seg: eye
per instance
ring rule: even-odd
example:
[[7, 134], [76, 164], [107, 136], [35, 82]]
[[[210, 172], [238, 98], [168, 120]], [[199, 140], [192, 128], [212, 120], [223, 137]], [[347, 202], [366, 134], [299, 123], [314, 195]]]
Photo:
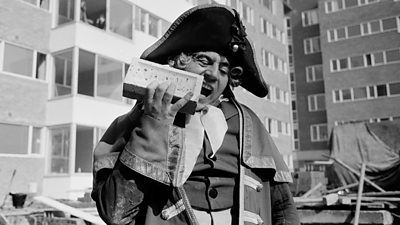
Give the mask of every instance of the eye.
[[222, 67], [220, 67], [220, 71], [222, 74], [227, 75], [229, 72], [229, 68], [224, 66]]
[[193, 58], [198, 62], [200, 63], [198, 64], [204, 65], [202, 66], [208, 65], [212, 64], [211, 63], [209, 58], [205, 56], [201, 55], [197, 55]]

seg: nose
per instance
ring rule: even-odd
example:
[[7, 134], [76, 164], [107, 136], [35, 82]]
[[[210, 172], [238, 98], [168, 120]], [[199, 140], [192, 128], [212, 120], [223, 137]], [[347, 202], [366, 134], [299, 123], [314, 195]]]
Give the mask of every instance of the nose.
[[204, 79], [208, 82], [212, 82], [216, 81], [219, 74], [219, 66], [216, 64], [211, 64], [213, 65], [209, 65], [206, 70], [204, 74]]

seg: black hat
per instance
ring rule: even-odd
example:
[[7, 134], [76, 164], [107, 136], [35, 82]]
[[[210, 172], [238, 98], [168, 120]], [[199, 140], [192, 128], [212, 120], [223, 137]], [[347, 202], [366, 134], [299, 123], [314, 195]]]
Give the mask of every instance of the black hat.
[[240, 78], [242, 87], [259, 97], [265, 97], [268, 93], [268, 87], [264, 80], [256, 63], [254, 51], [249, 41], [246, 37], [245, 29], [240, 20], [238, 13], [233, 9], [223, 5], [215, 4], [209, 4], [205, 5], [200, 5], [190, 9], [177, 18], [163, 36], [155, 43], [143, 52], [140, 58], [162, 64], [167, 64], [169, 57], [179, 54], [182, 52], [188, 53], [202, 51], [214, 51], [225, 56], [233, 67], [239, 66], [243, 69], [243, 73]]

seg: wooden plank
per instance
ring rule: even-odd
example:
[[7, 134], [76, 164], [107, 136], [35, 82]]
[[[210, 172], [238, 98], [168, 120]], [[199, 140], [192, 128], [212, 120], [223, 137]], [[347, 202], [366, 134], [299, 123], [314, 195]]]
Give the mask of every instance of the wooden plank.
[[357, 199], [355, 215], [354, 223], [352, 224], [357, 225], [359, 224], [359, 220], [361, 205], [361, 200], [363, 191], [364, 183], [365, 176], [366, 164], [364, 161], [362, 164], [361, 170], [361, 174], [359, 182], [359, 186], [358, 190]]
[[325, 191], [326, 194], [334, 193], [336, 192], [350, 188], [352, 188], [358, 186], [358, 182], [354, 183], [346, 185], [333, 189]]
[[[348, 210], [322, 210], [302, 209], [298, 209], [301, 225], [310, 224], [321, 224], [319, 225], [327, 224], [331, 225], [336, 224], [341, 225], [348, 224], [352, 224], [354, 221], [354, 211]], [[384, 210], [380, 210], [368, 211], [360, 210], [359, 224], [372, 224], [379, 225], [377, 224], [388, 225], [392, 225], [393, 221], [393, 217], [390, 212]]]
[[106, 225], [106, 224], [100, 217], [92, 215], [76, 208], [74, 208], [65, 204], [59, 202], [50, 198], [43, 196], [35, 196], [33, 199], [36, 201], [40, 202], [54, 208], [68, 213], [79, 218], [97, 225]]
[[[379, 201], [396, 202], [400, 202], [400, 198], [398, 197], [362, 197], [361, 200], [364, 201]], [[355, 200], [358, 198], [353, 196], [351, 197], [347, 197], [353, 200]]]
[[[369, 197], [373, 197], [390, 196], [399, 196], [400, 198], [400, 191], [388, 191], [384, 192], [365, 192], [364, 191], [363, 196]], [[356, 194], [350, 193], [352, 194], [347, 194], [347, 196], [356, 196]]]
[[315, 192], [317, 190], [322, 186], [322, 183], [320, 182], [312, 188], [303, 195], [300, 197], [305, 198], [311, 196], [311, 194]]
[[[342, 161], [338, 159], [334, 158], [331, 159], [333, 159], [342, 166], [349, 170], [351, 172], [355, 174], [360, 177], [361, 175], [360, 173], [349, 166]], [[372, 186], [378, 190], [382, 192], [386, 192], [386, 191], [376, 184], [367, 178], [365, 178], [365, 182], [369, 183]]]

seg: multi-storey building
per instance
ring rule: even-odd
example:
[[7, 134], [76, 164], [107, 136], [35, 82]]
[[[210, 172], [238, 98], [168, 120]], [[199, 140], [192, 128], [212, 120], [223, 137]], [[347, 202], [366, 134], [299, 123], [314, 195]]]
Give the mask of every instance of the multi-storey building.
[[291, 32], [293, 43], [293, 57], [294, 65], [292, 90], [296, 94], [296, 99], [292, 102], [298, 130], [294, 130], [296, 139], [299, 143], [296, 147], [296, 160], [302, 168], [308, 162], [316, 160], [325, 160], [324, 154], [329, 154], [329, 136], [334, 126], [344, 123], [367, 121], [372, 122], [398, 119], [400, 115], [400, 72], [400, 2], [396, 0], [340, 0], [308, 1], [289, 1], [293, 11], [290, 15]]
[[[183, 0], [164, 1], [150, 0], [17, 0], [12, 1], [0, 0], [0, 144], [0, 179], [8, 182], [15, 173], [10, 191], [7, 182], [0, 182], [0, 195], [10, 192], [33, 192], [57, 198], [77, 198], [90, 189], [92, 182], [92, 152], [95, 145], [114, 118], [129, 111], [133, 105], [134, 101], [122, 97], [122, 85], [125, 73], [133, 57], [139, 57], [141, 53], [161, 36], [175, 18], [198, 2]], [[256, 48], [256, 56], [266, 80], [270, 84], [271, 94], [266, 99], [258, 99], [238, 87], [236, 91], [241, 101], [253, 108], [268, 128], [288, 164], [291, 165], [291, 139], [289, 95], [289, 86], [286, 49], [286, 36], [283, 19], [285, 8], [280, 0], [249, 1], [217, 1], [232, 6], [239, 11]]]

